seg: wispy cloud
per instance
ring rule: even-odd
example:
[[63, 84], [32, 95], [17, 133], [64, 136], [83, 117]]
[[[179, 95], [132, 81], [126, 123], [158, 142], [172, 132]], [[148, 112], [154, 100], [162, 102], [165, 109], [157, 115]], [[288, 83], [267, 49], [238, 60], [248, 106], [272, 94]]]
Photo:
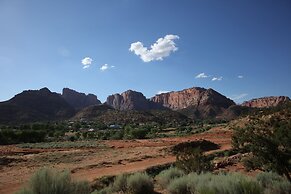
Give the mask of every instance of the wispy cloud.
[[220, 77], [214, 77], [213, 76], [212, 81], [220, 81], [224, 78], [222, 76]]
[[174, 40], [179, 39], [179, 36], [175, 35], [167, 35], [163, 38], [159, 38], [154, 44], [150, 46], [152, 48], [148, 49], [147, 47], [144, 47], [143, 43], [139, 41], [137, 42], [132, 43], [129, 49], [132, 53], [133, 52], [141, 58], [144, 62], [148, 62], [156, 60], [163, 60], [163, 58], [167, 57], [173, 52], [174, 52], [178, 50], [178, 48], [175, 43]]
[[230, 98], [233, 100], [239, 100], [244, 98], [249, 95], [246, 93], [241, 93], [243, 94], [234, 95]]
[[239, 75], [238, 74], [238, 78], [241, 79], [245, 76]]
[[81, 62], [83, 65], [83, 69], [89, 68], [93, 61], [93, 59], [89, 57], [85, 57], [85, 58], [81, 60]]
[[105, 64], [101, 66], [100, 69], [101, 71], [105, 71], [109, 69], [116, 67], [114, 66], [110, 66], [107, 64]]
[[196, 76], [195, 77], [196, 79], [201, 78], [208, 78], [209, 76], [204, 73], [201, 73]]
[[161, 94], [170, 92], [171, 91], [161, 90], [159, 91], [155, 94], [159, 94], [157, 95]]

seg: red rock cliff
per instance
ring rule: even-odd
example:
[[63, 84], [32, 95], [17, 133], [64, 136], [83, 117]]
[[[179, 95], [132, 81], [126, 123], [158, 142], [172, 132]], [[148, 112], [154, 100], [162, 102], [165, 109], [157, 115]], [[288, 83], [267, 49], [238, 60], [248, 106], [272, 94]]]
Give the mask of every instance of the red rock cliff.
[[217, 92], [212, 89], [208, 89], [196, 87], [192, 87], [194, 88], [185, 89], [181, 91], [165, 93], [154, 96], [151, 100], [156, 103], [162, 104], [163, 106], [171, 109], [176, 110], [184, 109], [190, 107], [199, 107], [206, 106], [210, 105], [215, 106], [222, 108], [227, 108], [230, 106], [235, 104], [233, 101], [224, 96]]
[[253, 99], [249, 101], [242, 103], [242, 106], [252, 107], [259, 108], [274, 107], [284, 103], [291, 100], [290, 99], [290, 98], [286, 96], [272, 96], [270, 97], [265, 97], [261, 98]]

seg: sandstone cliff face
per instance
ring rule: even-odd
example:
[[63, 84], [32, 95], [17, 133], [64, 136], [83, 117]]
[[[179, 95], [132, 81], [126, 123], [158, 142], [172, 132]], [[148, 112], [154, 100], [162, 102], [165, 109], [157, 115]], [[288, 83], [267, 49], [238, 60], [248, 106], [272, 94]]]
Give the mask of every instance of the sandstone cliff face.
[[222, 114], [223, 111], [232, 105], [236, 105], [233, 101], [229, 99], [217, 92], [211, 89], [207, 89], [196, 87], [174, 92], [165, 93], [155, 96], [148, 101], [142, 93], [129, 90], [120, 94], [115, 94], [108, 97], [106, 103], [115, 109], [120, 110], [141, 110], [164, 109], [170, 109], [179, 111], [184, 114], [190, 117], [197, 118], [206, 118], [215, 117], [219, 114]]
[[62, 93], [62, 97], [73, 107], [76, 109], [80, 109], [93, 105], [97, 105], [102, 103], [97, 99], [97, 96], [90, 94], [87, 95], [83, 93], [80, 93], [71, 89], [67, 88], [64, 88]]
[[185, 109], [189, 107], [196, 107], [196, 108], [210, 105], [212, 106], [216, 106], [222, 108], [227, 108], [230, 106], [236, 104], [231, 100], [229, 99], [217, 92], [212, 89], [206, 89], [197, 87], [193, 87], [193, 88], [186, 89], [181, 91], [165, 93], [154, 96], [151, 100], [156, 103], [163, 105], [163, 106], [174, 110], [178, 110]]
[[127, 90], [127, 91], [120, 94], [116, 94], [108, 96], [106, 103], [108, 105], [118, 110], [147, 110], [151, 109], [151, 102], [148, 100], [146, 98], [142, 93], [130, 90]]
[[290, 101], [290, 98], [286, 96], [272, 96], [270, 97], [265, 97], [261, 98], [253, 99], [249, 101], [247, 101], [241, 104], [241, 106], [252, 107], [257, 108], [261, 108], [274, 107], [282, 104], [286, 102]]

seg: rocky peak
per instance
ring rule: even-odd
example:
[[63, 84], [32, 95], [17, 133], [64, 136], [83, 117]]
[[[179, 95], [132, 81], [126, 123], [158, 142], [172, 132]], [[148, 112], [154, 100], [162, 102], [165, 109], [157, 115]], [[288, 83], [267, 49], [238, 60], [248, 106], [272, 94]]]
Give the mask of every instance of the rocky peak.
[[286, 96], [272, 96], [268, 97], [264, 97], [250, 100], [251, 101], [246, 101], [240, 105], [248, 107], [261, 108], [274, 107], [282, 104], [286, 102], [290, 101], [290, 98]]
[[148, 110], [151, 108], [150, 104], [151, 104], [142, 93], [136, 91], [130, 90], [128, 90], [120, 94], [116, 94], [108, 96], [107, 99], [106, 104], [116, 109], [121, 110]]
[[90, 94], [86, 95], [85, 93], [81, 93], [74, 90], [68, 88], [64, 88], [62, 94], [62, 96], [70, 105], [76, 109], [80, 109], [93, 105], [97, 105], [102, 103], [98, 100], [96, 95]]

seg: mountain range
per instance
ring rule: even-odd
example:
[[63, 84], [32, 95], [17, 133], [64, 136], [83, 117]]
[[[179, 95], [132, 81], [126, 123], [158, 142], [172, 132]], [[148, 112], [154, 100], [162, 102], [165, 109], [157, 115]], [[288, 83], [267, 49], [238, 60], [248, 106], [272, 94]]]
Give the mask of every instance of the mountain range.
[[165, 121], [165, 118], [179, 121], [185, 119], [224, 119], [228, 120], [239, 116], [243, 110], [250, 108], [260, 108], [277, 106], [291, 100], [286, 96], [274, 96], [255, 99], [245, 102], [241, 105], [237, 105], [232, 100], [212, 89], [208, 89], [197, 87], [193, 87], [187, 89], [160, 94], [148, 99], [142, 93], [132, 90], [128, 90], [120, 94], [115, 94], [108, 96], [106, 101], [102, 104], [95, 94], [86, 94], [78, 92], [68, 88], [64, 88], [61, 94], [52, 92], [47, 88], [43, 88], [39, 90], [28, 90], [16, 95], [8, 101], [0, 102], [0, 124], [22, 123], [44, 121], [52, 121], [70, 119], [77, 119], [98, 120], [105, 123], [119, 122], [142, 121]]

